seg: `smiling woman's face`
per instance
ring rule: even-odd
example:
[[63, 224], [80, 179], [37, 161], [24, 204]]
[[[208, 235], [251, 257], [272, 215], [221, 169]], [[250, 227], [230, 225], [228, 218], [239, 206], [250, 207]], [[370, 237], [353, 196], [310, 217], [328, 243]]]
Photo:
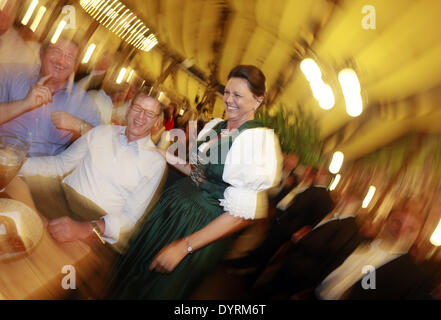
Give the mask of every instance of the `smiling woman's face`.
[[229, 79], [224, 91], [224, 98], [223, 98], [227, 114], [229, 120], [240, 122], [245, 122], [250, 119], [254, 118], [254, 113], [257, 108], [260, 104], [264, 97], [256, 97], [251, 91], [246, 80], [241, 78], [233, 78], [235, 77]]

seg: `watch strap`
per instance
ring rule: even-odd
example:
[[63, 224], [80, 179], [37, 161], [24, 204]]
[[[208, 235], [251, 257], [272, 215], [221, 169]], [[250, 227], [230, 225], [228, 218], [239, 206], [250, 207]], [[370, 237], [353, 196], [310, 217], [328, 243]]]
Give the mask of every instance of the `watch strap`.
[[103, 236], [103, 234], [97, 222], [95, 221], [91, 221], [91, 222], [93, 226], [93, 230], [92, 230], [102, 243], [104, 244], [106, 243], [102, 236]]

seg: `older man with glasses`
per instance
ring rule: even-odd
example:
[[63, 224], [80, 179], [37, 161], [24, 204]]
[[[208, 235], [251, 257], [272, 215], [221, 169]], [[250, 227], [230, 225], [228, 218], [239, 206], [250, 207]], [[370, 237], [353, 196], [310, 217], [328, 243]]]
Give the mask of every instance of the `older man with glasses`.
[[[150, 130], [159, 120], [162, 107], [158, 100], [141, 92], [133, 101], [127, 112], [128, 127], [112, 125], [99, 126], [91, 130], [72, 144], [66, 151], [56, 156], [30, 158], [24, 163], [21, 172], [30, 187], [37, 208], [50, 219], [48, 226], [49, 231], [55, 240], [62, 242], [84, 239], [94, 236], [112, 245], [118, 243], [122, 235], [130, 235], [138, 221], [142, 217], [155, 193], [163, 175], [166, 164], [164, 159], [154, 149], [155, 145], [151, 140]], [[34, 182], [29, 183], [31, 176], [40, 175]]]
[[41, 48], [41, 68], [36, 69], [18, 65], [10, 65], [6, 64], [0, 66], [0, 135], [12, 135], [27, 141], [31, 143], [29, 153], [31, 157], [55, 155], [65, 150], [72, 141], [95, 126], [102, 123], [93, 101], [83, 89], [69, 81], [75, 70], [79, 53], [78, 46], [74, 41], [66, 38], [60, 38], [55, 44], [47, 43]]

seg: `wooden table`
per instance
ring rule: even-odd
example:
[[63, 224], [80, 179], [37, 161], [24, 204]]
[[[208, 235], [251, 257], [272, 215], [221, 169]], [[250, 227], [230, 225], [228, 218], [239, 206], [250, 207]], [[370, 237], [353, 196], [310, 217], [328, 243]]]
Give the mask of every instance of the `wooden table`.
[[[81, 241], [77, 241], [65, 243], [59, 243], [53, 240], [47, 230], [45, 229], [41, 240], [37, 247], [28, 255], [14, 261], [0, 261], [0, 299], [13, 299], [17, 300], [28, 299], [62, 299], [71, 294], [72, 289], [64, 289], [62, 286], [62, 281], [64, 277], [72, 275], [69, 271], [62, 272], [63, 267], [69, 265], [74, 267], [76, 272], [76, 276], [85, 276], [82, 269], [76, 270], [80, 266], [92, 256], [92, 251], [89, 246]], [[20, 191], [6, 195], [10, 198], [21, 201], [30, 207], [35, 209], [28, 195]]]
[[[62, 288], [62, 281], [65, 276], [70, 275], [70, 271], [61, 272], [64, 266], [69, 265], [76, 267], [91, 253], [90, 248], [82, 242], [78, 241], [60, 244], [55, 242], [45, 230], [41, 241], [37, 247], [27, 256], [14, 261], [10, 261], [0, 262], [0, 298], [5, 299], [60, 299], [70, 294], [70, 289], [67, 290]], [[76, 270], [76, 274], [82, 271]]]

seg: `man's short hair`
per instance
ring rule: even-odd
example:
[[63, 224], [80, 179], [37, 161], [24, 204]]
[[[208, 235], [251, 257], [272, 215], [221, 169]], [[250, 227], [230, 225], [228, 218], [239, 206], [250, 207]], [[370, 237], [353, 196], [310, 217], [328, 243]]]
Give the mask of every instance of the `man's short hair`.
[[[73, 44], [77, 47], [78, 51], [78, 55], [79, 55], [80, 47], [80, 43], [74, 36], [70, 37], [66, 35], [62, 35], [64, 36], [60, 36], [56, 43], [60, 41], [63, 41], [68, 42]], [[41, 48], [42, 48], [44, 52], [52, 45], [53, 45], [50, 40], [49, 38], [42, 43]]]
[[159, 107], [158, 114], [160, 115], [163, 111], [163, 106], [161, 102], [153, 95], [150, 94], [144, 90], [140, 90], [137, 94], [132, 101], [134, 102], [135, 101], [139, 99], [149, 98], [153, 99], [157, 103]]

